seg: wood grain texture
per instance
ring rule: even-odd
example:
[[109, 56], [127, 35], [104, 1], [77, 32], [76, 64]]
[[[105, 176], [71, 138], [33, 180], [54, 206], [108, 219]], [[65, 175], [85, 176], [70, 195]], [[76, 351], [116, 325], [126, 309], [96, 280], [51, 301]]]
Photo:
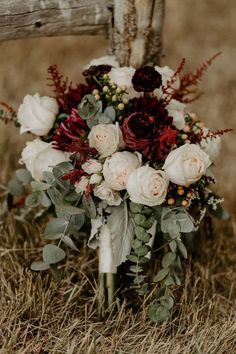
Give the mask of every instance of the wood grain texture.
[[131, 65], [135, 67], [147, 64], [158, 64], [162, 54], [162, 34], [164, 18], [164, 0], [120, 0], [114, 2], [113, 27], [110, 33], [112, 51], [117, 57], [119, 61], [122, 65]]
[[0, 41], [24, 38], [50, 36], [66, 35], [101, 34], [106, 34], [109, 21], [111, 14], [110, 8], [112, 7], [113, 1], [105, 0], [0, 0]]

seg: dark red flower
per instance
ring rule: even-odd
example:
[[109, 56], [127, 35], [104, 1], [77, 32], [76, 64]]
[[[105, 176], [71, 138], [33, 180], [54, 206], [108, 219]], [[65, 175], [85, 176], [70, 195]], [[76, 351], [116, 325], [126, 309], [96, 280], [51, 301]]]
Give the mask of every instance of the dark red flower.
[[72, 109], [72, 112], [70, 116], [63, 121], [60, 125], [60, 126], [55, 132], [52, 139], [55, 143], [54, 144], [54, 148], [64, 151], [71, 151], [72, 150], [68, 150], [71, 144], [77, 140], [78, 140], [86, 135], [88, 131], [88, 127], [85, 121], [79, 115], [76, 109]]
[[160, 123], [171, 125], [173, 120], [173, 118], [169, 116], [168, 117], [168, 112], [162, 102], [163, 101], [159, 101], [156, 97], [151, 97], [148, 95], [144, 95], [143, 97], [135, 98], [130, 101], [131, 105], [130, 105], [132, 110], [129, 112], [141, 112], [146, 113], [149, 115], [156, 117], [156, 121], [157, 119], [160, 125]]
[[140, 151], [146, 160], [157, 161], [164, 161], [172, 146], [176, 144], [176, 139], [178, 131], [171, 126], [173, 125], [165, 125], [158, 120], [157, 117], [149, 115], [148, 113], [137, 112], [132, 114], [127, 118], [125, 119], [121, 128], [122, 129], [123, 137], [126, 147], [132, 151]]
[[98, 77], [97, 78], [102, 76], [110, 71], [112, 67], [109, 65], [96, 65], [98, 66], [92, 65], [94, 66], [91, 66], [83, 72], [83, 76], [85, 77], [86, 82], [89, 86], [91, 91], [95, 88], [100, 87], [98, 83], [94, 80], [94, 77]]
[[155, 89], [160, 87], [162, 83], [162, 79], [160, 74], [151, 66], [144, 66], [144, 67], [137, 69], [132, 79], [132, 83], [134, 87], [135, 90], [139, 92], [153, 92]]

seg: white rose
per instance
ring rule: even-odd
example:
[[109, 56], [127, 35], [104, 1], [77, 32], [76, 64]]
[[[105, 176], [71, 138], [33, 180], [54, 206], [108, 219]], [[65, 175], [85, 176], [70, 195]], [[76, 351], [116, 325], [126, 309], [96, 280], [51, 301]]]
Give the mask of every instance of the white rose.
[[135, 203], [144, 204], [142, 205], [152, 206], [161, 205], [165, 199], [169, 182], [167, 176], [164, 172], [160, 170], [156, 170], [151, 167], [147, 166], [142, 166], [133, 171], [129, 176], [126, 188], [130, 196], [131, 201]]
[[[167, 81], [171, 80], [171, 79], [175, 73], [170, 67], [166, 66], [163, 67], [155, 66], [155, 70], [160, 74], [161, 74], [162, 78], [162, 85], [166, 85], [167, 83]], [[173, 84], [172, 87], [175, 89], [179, 89], [180, 85], [180, 79], [178, 75], [177, 78]]]
[[[214, 162], [218, 156], [220, 152], [221, 146], [221, 138], [218, 136], [214, 137], [209, 137], [206, 139], [203, 138], [200, 143], [200, 145], [203, 151], [209, 155], [211, 162]], [[203, 137], [208, 135], [206, 134], [208, 134], [210, 130], [208, 128], [204, 127], [203, 130]]]
[[27, 132], [30, 132], [38, 136], [43, 136], [47, 134], [53, 126], [57, 115], [59, 111], [58, 105], [55, 99], [50, 97], [45, 96], [41, 97], [36, 93], [34, 96], [28, 95], [25, 96], [23, 102], [20, 106], [18, 111], [17, 118], [21, 126], [20, 130], [20, 134]]
[[90, 184], [99, 184], [102, 180], [102, 176], [100, 174], [94, 173], [96, 174], [92, 174], [89, 181]]
[[119, 192], [115, 191], [109, 187], [107, 183], [104, 180], [100, 185], [96, 186], [93, 191], [95, 196], [101, 199], [102, 200], [106, 201], [108, 205], [113, 206], [119, 206], [122, 200], [120, 196]]
[[175, 184], [188, 187], [191, 184], [196, 182], [205, 174], [207, 169], [211, 163], [209, 156], [201, 149], [199, 145], [193, 144], [186, 144], [170, 152], [165, 161], [163, 168], [167, 174], [171, 182], [175, 183]]
[[89, 159], [88, 161], [83, 164], [82, 165], [82, 169], [88, 174], [92, 174], [96, 173], [101, 172], [102, 168], [102, 164], [96, 160], [94, 159]]
[[44, 142], [37, 138], [31, 142], [27, 142], [26, 146], [22, 152], [20, 163], [24, 163], [26, 167], [30, 172], [33, 178], [39, 181], [43, 179], [43, 171], [52, 171], [53, 166], [58, 164], [69, 160], [68, 154], [66, 154], [62, 151], [56, 150], [52, 147], [52, 143], [48, 143]]
[[100, 124], [93, 126], [88, 136], [89, 144], [89, 146], [95, 148], [98, 152], [100, 156], [100, 158], [103, 158], [108, 156], [112, 154], [124, 145], [121, 131], [118, 125], [119, 124]]
[[75, 192], [79, 194], [85, 192], [86, 188], [87, 188], [89, 181], [89, 179], [87, 177], [83, 176], [82, 176], [80, 180], [80, 181], [75, 183]]
[[174, 99], [173, 98], [167, 106], [166, 106], [169, 116], [173, 117], [173, 124], [177, 129], [181, 130], [184, 128], [185, 122], [185, 117], [184, 119], [185, 113], [185, 104], [182, 103]]
[[[167, 66], [162, 67], [156, 66], [155, 65], [155, 70], [161, 74], [162, 80], [162, 85], [164, 86], [166, 85], [168, 81], [170, 81], [173, 76], [175, 73], [172, 69]], [[180, 86], [180, 79], [178, 75], [177, 77], [173, 84], [172, 85], [173, 89], [177, 90]], [[163, 93], [161, 88], [154, 90], [154, 95], [158, 97], [159, 99], [162, 97]]]
[[126, 151], [121, 152], [115, 152], [112, 156], [107, 158], [103, 166], [103, 172], [104, 178], [107, 183], [112, 189], [117, 190], [122, 190], [126, 188], [127, 181], [129, 176], [134, 170], [140, 166], [140, 161], [136, 154]]
[[109, 65], [113, 67], [119, 67], [119, 63], [114, 55], [108, 55], [98, 58], [92, 59], [89, 64], [84, 67], [85, 70], [89, 68], [91, 66], [105, 65]]
[[119, 68], [112, 68], [110, 72], [108, 74], [110, 78], [110, 80], [116, 84], [118, 86], [126, 86], [126, 92], [129, 93], [125, 96], [129, 99], [140, 96], [140, 93], [136, 92], [133, 87], [132, 80], [133, 76], [135, 72], [135, 68], [131, 67], [123, 67]]

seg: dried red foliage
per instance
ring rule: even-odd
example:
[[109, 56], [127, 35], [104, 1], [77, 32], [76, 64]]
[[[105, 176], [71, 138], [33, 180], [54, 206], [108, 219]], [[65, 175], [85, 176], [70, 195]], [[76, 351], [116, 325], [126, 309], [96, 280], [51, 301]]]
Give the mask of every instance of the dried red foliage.
[[90, 88], [84, 84], [80, 84], [73, 88], [71, 82], [69, 82], [68, 78], [63, 79], [63, 75], [60, 74], [57, 65], [53, 65], [48, 68], [48, 72], [51, 76], [47, 79], [52, 83], [47, 84], [52, 87], [61, 112], [70, 114], [72, 108], [76, 108], [83, 97], [90, 92]]
[[183, 58], [170, 80], [168, 80], [166, 85], [162, 85], [161, 87], [163, 94], [164, 98], [162, 101], [163, 105], [166, 106], [168, 105], [175, 94], [176, 90], [173, 87], [173, 85], [179, 77], [184, 68], [186, 61], [186, 60], [187, 59]]
[[226, 133], [234, 131], [232, 130], [234, 129], [226, 128], [228, 129], [214, 131], [210, 131], [206, 134], [208, 135], [202, 136], [202, 139], [206, 139], [204, 140], [211, 139], [216, 138], [216, 137], [224, 135]]
[[189, 72], [184, 74], [184, 75], [181, 79], [181, 84], [179, 89], [175, 91], [172, 97], [184, 103], [189, 103], [194, 101], [199, 98], [202, 94], [202, 93], [198, 91], [197, 87], [203, 76], [209, 67], [212, 63], [221, 53], [222, 52], [218, 52], [210, 58], [204, 62], [197, 68], [195, 72]]
[[12, 107], [6, 103], [2, 101], [0, 101], [0, 106], [2, 109], [0, 108], [0, 120], [1, 120], [6, 124], [10, 122], [14, 122], [17, 116], [17, 114], [13, 107]]
[[72, 183], [75, 184], [75, 183], [80, 181], [83, 175], [84, 177], [85, 173], [81, 168], [77, 168], [73, 170], [61, 177], [64, 180], [68, 180]]

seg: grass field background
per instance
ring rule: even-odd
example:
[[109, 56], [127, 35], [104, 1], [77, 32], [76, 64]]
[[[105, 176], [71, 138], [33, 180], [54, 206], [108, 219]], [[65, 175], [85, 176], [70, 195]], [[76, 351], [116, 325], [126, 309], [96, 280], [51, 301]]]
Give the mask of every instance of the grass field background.
[[[225, 197], [225, 205], [233, 216], [228, 224], [217, 222], [213, 238], [206, 240], [199, 240], [199, 252], [187, 261], [186, 267], [185, 282], [177, 291], [177, 305], [170, 322], [161, 326], [154, 325], [147, 321], [146, 302], [138, 313], [134, 313], [128, 304], [124, 303], [119, 313], [103, 321], [96, 317], [95, 309], [97, 260], [94, 254], [83, 251], [79, 256], [72, 252], [67, 263], [63, 267], [65, 278], [58, 286], [49, 274], [37, 275], [28, 269], [32, 260], [39, 257], [43, 243], [40, 235], [43, 225], [34, 225], [30, 223], [22, 225], [16, 222], [12, 213], [0, 221], [0, 350], [1, 354], [92, 353], [98, 353], [199, 354], [234, 354], [236, 350], [236, 294], [235, 283], [236, 279], [235, 266], [236, 257], [235, 226], [235, 176], [236, 172], [235, 155], [236, 149], [235, 132], [224, 135], [222, 151], [215, 169], [220, 193]], [[164, 33], [165, 54], [161, 63], [176, 68], [183, 57], [187, 58], [187, 69], [194, 69], [197, 65], [217, 52], [222, 50], [222, 55], [216, 60], [205, 76], [201, 85], [205, 95], [191, 106], [191, 110], [196, 112], [212, 129], [236, 128], [236, 68], [235, 64], [236, 50], [236, 9], [234, 0], [223, 2], [219, 0], [166, 0], [166, 17]], [[107, 41], [99, 37], [66, 37], [62, 38], [43, 38], [0, 43], [0, 99], [17, 107], [26, 93], [50, 94], [50, 90], [46, 85], [47, 69], [49, 65], [56, 63], [62, 72], [75, 82], [81, 80], [81, 69], [92, 57], [98, 57], [106, 53]], [[27, 138], [18, 135], [17, 129], [1, 124], [0, 129], [0, 183], [5, 184], [17, 166], [21, 150]]]

